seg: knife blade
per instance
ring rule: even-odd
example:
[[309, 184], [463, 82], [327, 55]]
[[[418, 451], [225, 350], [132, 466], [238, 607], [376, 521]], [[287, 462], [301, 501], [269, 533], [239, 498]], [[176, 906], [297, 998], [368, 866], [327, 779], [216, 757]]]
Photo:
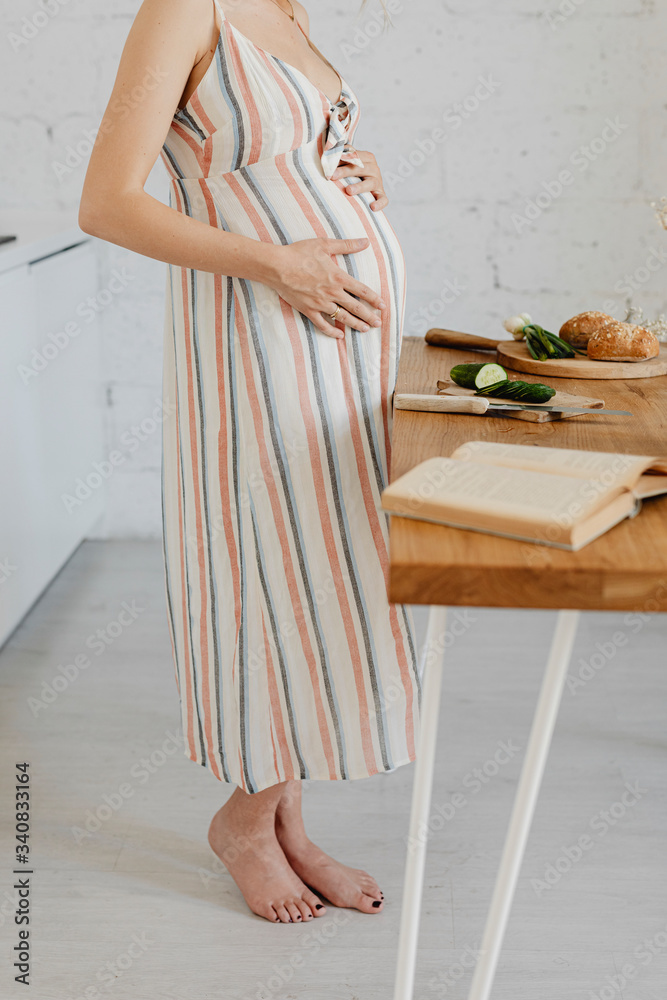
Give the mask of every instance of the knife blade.
[[633, 415], [630, 411], [626, 411], [603, 408], [598, 408], [590, 407], [553, 406], [541, 404], [538, 405], [510, 403], [494, 402], [489, 401], [489, 408], [495, 408], [519, 410], [529, 410], [537, 412], [543, 411], [556, 412], [590, 413], [599, 414], [624, 415]]

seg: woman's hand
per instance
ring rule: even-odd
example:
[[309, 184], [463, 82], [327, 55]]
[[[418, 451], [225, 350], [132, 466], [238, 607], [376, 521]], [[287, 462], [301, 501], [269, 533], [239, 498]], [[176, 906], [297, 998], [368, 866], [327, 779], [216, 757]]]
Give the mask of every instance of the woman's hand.
[[298, 241], [290, 245], [272, 247], [271, 273], [262, 280], [277, 291], [284, 300], [312, 321], [319, 330], [329, 336], [341, 339], [344, 335], [343, 331], [332, 325], [332, 314], [336, 311], [335, 322], [363, 331], [382, 325], [376, 310], [386, 307], [381, 297], [366, 285], [351, 276], [334, 261], [334, 255], [355, 253], [367, 247], [370, 241], [366, 238], [347, 240], [317, 238]]
[[373, 193], [374, 199], [370, 206], [375, 212], [383, 209], [389, 202], [384, 190], [381, 173], [375, 157], [371, 152], [363, 151], [356, 151], [364, 166], [353, 164], [342, 164], [332, 173], [332, 181], [346, 177], [360, 177], [362, 181], [346, 185], [344, 189], [348, 195], [357, 195], [367, 191]]

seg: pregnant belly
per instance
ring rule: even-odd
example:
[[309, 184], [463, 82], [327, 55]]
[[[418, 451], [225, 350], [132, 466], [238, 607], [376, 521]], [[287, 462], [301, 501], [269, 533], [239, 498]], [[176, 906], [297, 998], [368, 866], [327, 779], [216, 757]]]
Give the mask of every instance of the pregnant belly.
[[315, 142], [296, 150], [231, 172], [208, 177], [183, 179], [172, 182], [172, 205], [201, 220], [230, 232], [267, 242], [283, 245], [314, 238], [350, 239], [367, 238], [370, 246], [360, 252], [337, 257], [338, 264], [382, 295], [389, 294], [397, 307], [402, 301], [405, 281], [405, 263], [400, 244], [384, 212], [374, 212], [370, 207], [373, 197], [367, 192], [357, 195], [348, 195], [344, 189], [348, 184], [353, 187], [356, 181], [331, 181], [323, 175]]

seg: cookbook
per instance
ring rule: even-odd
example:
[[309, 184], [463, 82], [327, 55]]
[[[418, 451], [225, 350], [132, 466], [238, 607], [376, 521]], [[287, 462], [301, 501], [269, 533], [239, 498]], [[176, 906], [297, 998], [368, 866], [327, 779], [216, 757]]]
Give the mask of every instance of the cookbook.
[[643, 499], [667, 492], [667, 458], [479, 441], [471, 441], [462, 445], [449, 457], [433, 457], [421, 463], [389, 485], [382, 493], [381, 506], [387, 513], [577, 551], [621, 521], [638, 513]]

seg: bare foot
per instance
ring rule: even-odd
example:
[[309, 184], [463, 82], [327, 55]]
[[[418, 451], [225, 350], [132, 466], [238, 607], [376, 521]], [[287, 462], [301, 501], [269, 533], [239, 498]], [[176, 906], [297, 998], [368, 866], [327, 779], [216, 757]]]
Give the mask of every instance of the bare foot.
[[268, 816], [267, 822], [254, 822], [238, 796], [247, 796], [245, 792], [237, 791], [215, 815], [210, 826], [208, 838], [213, 850], [227, 868], [253, 912], [273, 922], [307, 922], [315, 916], [324, 916], [326, 909], [319, 899], [304, 883], [290, 866], [276, 837], [273, 810]]
[[355, 908], [367, 913], [380, 913], [383, 908], [384, 896], [375, 880], [363, 870], [349, 867], [333, 859], [318, 847], [307, 837], [301, 816], [301, 803], [300, 788], [294, 788], [299, 782], [289, 782], [285, 793], [276, 810], [276, 836], [287, 860], [296, 874], [308, 885], [337, 907]]

